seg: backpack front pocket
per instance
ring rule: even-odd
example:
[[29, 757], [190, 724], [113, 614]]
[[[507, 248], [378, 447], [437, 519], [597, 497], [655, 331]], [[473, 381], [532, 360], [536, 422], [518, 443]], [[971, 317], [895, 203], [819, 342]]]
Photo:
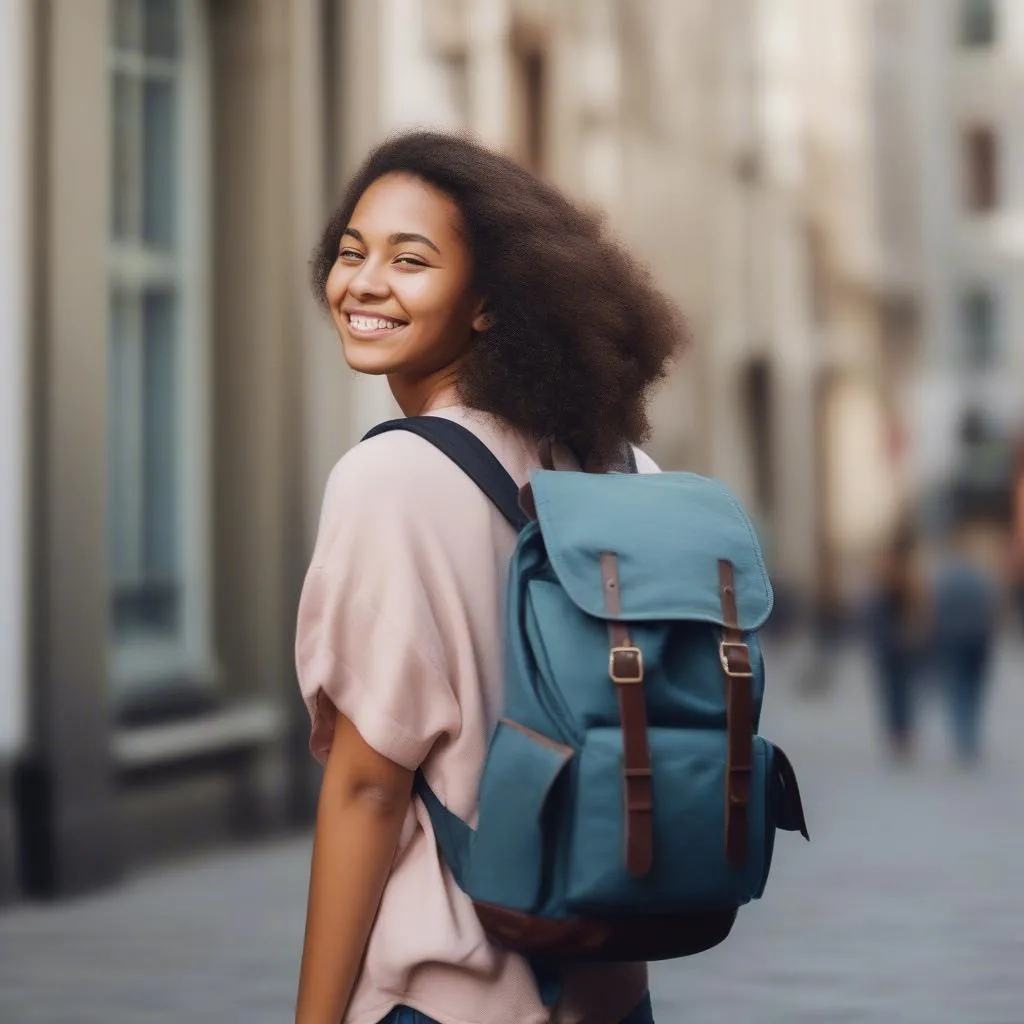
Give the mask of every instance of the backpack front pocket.
[[514, 722], [501, 720], [492, 739], [479, 791], [479, 817], [472, 843], [466, 890], [475, 900], [525, 912], [535, 910], [541, 898], [546, 874], [550, 869], [552, 852], [543, 832], [544, 811], [566, 767], [574, 755], [573, 749]]
[[718, 730], [650, 728], [648, 732], [653, 780], [653, 863], [650, 871], [641, 878], [630, 877], [625, 860], [626, 832], [622, 777], [623, 749], [621, 729], [601, 728], [588, 731], [575, 774], [575, 804], [567, 882], [567, 904], [576, 911], [623, 908], [659, 913], [743, 905], [759, 893], [765, 877], [774, 828], [768, 796], [769, 745], [758, 736], [753, 737], [753, 772], [750, 789], [747, 850], [745, 860], [735, 868], [728, 862], [725, 849], [726, 735]]

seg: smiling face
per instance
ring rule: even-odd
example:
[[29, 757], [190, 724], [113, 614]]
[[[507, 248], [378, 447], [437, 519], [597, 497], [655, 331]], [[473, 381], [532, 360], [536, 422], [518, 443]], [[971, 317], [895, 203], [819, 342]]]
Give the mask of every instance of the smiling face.
[[436, 391], [436, 384], [453, 382], [459, 363], [471, 344], [473, 331], [487, 328], [481, 301], [473, 292], [473, 266], [458, 207], [447, 195], [412, 175], [394, 173], [378, 178], [362, 195], [340, 240], [338, 254], [326, 284], [326, 296], [349, 366], [362, 373], [388, 376], [393, 390], [404, 410], [403, 393]]

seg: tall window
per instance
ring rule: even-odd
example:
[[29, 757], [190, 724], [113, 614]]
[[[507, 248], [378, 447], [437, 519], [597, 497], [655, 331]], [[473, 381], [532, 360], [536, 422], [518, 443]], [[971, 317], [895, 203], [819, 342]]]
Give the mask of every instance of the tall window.
[[774, 429], [772, 365], [768, 357], [756, 356], [747, 364], [742, 380], [742, 389], [754, 475], [758, 514], [766, 525], [773, 522], [775, 510], [775, 475], [773, 461], [773, 433]]
[[998, 359], [998, 331], [996, 302], [994, 294], [988, 288], [979, 287], [968, 290], [962, 297], [960, 314], [962, 343], [961, 350], [962, 356], [961, 361], [965, 368], [972, 371], [984, 371], [992, 368]]
[[514, 122], [514, 138], [513, 151], [517, 160], [535, 173], [544, 175], [546, 162], [545, 144], [548, 78], [547, 58], [541, 43], [530, 36], [517, 34], [514, 38], [512, 66], [512, 107]]
[[536, 173], [543, 174], [545, 169], [546, 93], [546, 64], [544, 54], [538, 50], [530, 50], [521, 56], [521, 69], [523, 96], [523, 147], [526, 165]]
[[110, 92], [112, 109], [109, 288], [109, 482], [108, 511], [111, 593], [110, 614], [115, 691], [191, 673], [207, 661], [205, 558], [206, 518], [205, 354], [204, 239], [206, 158], [203, 120], [206, 103], [205, 39], [201, 0], [111, 0]]
[[995, 44], [996, 30], [996, 19], [995, 0], [961, 0], [960, 15], [960, 38], [963, 45], [969, 47], [990, 47]]
[[994, 210], [998, 202], [998, 139], [993, 127], [985, 125], [976, 125], [967, 129], [964, 134], [963, 147], [965, 198], [969, 212], [982, 213]]

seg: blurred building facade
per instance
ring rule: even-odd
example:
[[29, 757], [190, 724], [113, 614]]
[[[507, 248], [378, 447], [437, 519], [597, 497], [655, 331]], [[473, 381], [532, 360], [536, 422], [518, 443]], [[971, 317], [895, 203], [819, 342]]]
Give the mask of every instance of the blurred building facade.
[[347, 0], [0, 0], [0, 183], [10, 183], [23, 228], [2, 240], [0, 277], [13, 298], [1, 308], [8, 424], [0, 467], [15, 499], [0, 525], [5, 551], [21, 552], [1, 609], [5, 661], [0, 686], [0, 891], [67, 894], [110, 882], [133, 865], [227, 836], [309, 822], [317, 783], [292, 667], [293, 616], [329, 468], [364, 429], [395, 411], [384, 381], [352, 378], [306, 285], [308, 255], [344, 179], [383, 133], [410, 125], [465, 127], [606, 213], [688, 315], [698, 343], [658, 398], [652, 454], [667, 467], [712, 472], [731, 484], [759, 517], [781, 589], [834, 599], [896, 500], [879, 369], [889, 299], [876, 239], [870, 0], [729, 0]]
[[696, 468], [727, 480], [758, 518], [779, 597], [796, 594], [809, 609], [840, 613], [856, 589], [864, 557], [891, 523], [902, 489], [890, 441], [890, 404], [880, 371], [885, 282], [878, 241], [872, 66], [872, 4], [867, 0], [731, 0], [710, 2], [616, 5], [624, 87], [619, 119], [624, 169], [616, 207], [622, 225], [691, 318], [698, 345], [660, 400], [657, 419], [657, 454], [667, 466]]
[[1024, 8], [1011, 0], [944, 0], [939, 5], [917, 0], [880, 0], [877, 11], [879, 171], [890, 184], [880, 219], [889, 282], [914, 304], [904, 302], [890, 337], [890, 364], [898, 369], [901, 414], [907, 426], [906, 470], [915, 490], [932, 490], [968, 474], [978, 477], [978, 486], [1007, 487], [1010, 464], [1009, 439], [1024, 421], [1024, 163], [1020, 160], [1024, 121], [1020, 84], [1024, 77]]
[[341, 161], [343, 12], [334, 4], [184, 0], [3, 0], [4, 118], [3, 178], [17, 184], [25, 231], [4, 239], [4, 285], [13, 281], [21, 320], [4, 321], [5, 387], [24, 380], [19, 400], [3, 406], [18, 421], [4, 458], [5, 486], [21, 481], [18, 524], [5, 524], [4, 545], [22, 547], [8, 591], [23, 599], [3, 623], [5, 634], [23, 639], [25, 655], [17, 664], [17, 643], [0, 685], [0, 749], [5, 785], [0, 803], [0, 863], [21, 865], [2, 874], [4, 893], [70, 894], [110, 882], [135, 863], [241, 832], [277, 827], [308, 813], [311, 781], [292, 666], [292, 629], [313, 503], [305, 454], [330, 435], [336, 454], [351, 440], [350, 399], [341, 366], [313, 366], [306, 350], [318, 336], [305, 279], [309, 251], [325, 209], [327, 173]]
[[[731, 484], [758, 517], [780, 594], [799, 593], [813, 605], [841, 605], [856, 580], [856, 569], [892, 519], [901, 488], [890, 442], [890, 400], [881, 384], [880, 363], [885, 285], [877, 234], [871, 0], [839, 0], [824, 7], [809, 0], [654, 0], [645, 4], [592, 0], [475, 3], [470, 0], [436, 0], [427, 17], [465, 105], [455, 112], [480, 135], [514, 154], [579, 198], [607, 212], [613, 228], [636, 248], [688, 316], [697, 344], [658, 397], [652, 452], [664, 466], [711, 472]], [[502, 115], [480, 97], [513, 97]]]

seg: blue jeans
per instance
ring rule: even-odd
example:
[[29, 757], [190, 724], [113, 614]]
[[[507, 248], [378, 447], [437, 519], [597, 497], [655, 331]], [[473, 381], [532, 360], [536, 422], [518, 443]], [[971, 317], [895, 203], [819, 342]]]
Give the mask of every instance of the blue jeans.
[[[431, 1019], [417, 1011], [407, 1007], [398, 1006], [379, 1024], [437, 1024]], [[623, 1020], [620, 1024], [654, 1024], [653, 1014], [650, 996], [648, 993], [640, 1004]]]
[[944, 666], [950, 722], [955, 749], [959, 757], [966, 762], [972, 762], [978, 759], [980, 752], [980, 721], [986, 687], [988, 666], [990, 655], [990, 643], [986, 638], [975, 642], [949, 646], [945, 649]]
[[889, 649], [879, 649], [875, 653], [883, 727], [887, 738], [895, 742], [901, 742], [909, 738], [913, 730], [913, 658], [908, 652]]

